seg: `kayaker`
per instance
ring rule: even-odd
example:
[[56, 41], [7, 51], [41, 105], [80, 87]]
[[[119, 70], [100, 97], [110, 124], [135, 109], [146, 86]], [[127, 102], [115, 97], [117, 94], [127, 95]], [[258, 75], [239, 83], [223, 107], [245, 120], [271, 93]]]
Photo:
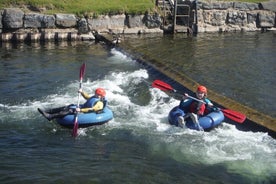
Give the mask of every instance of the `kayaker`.
[[55, 118], [61, 118], [69, 114], [73, 114], [77, 112], [81, 112], [85, 113], [90, 112], [95, 112], [99, 113], [104, 107], [106, 103], [105, 97], [106, 95], [106, 91], [102, 88], [98, 88], [95, 90], [95, 94], [93, 96], [89, 95], [81, 89], [78, 90], [78, 91], [83, 97], [83, 98], [87, 100], [84, 104], [80, 105], [80, 107], [76, 107], [76, 105], [71, 105], [58, 108], [51, 109], [44, 111], [42, 109], [38, 108], [38, 111], [46, 118], [50, 121]]
[[179, 126], [183, 127], [184, 126], [186, 122], [185, 121], [186, 118], [190, 117], [195, 124], [199, 125], [199, 120], [198, 122], [199, 117], [203, 116], [210, 107], [213, 107], [213, 105], [209, 99], [207, 99], [207, 88], [204, 86], [200, 85], [200, 87], [199, 85], [195, 94], [196, 98], [203, 101], [204, 102], [200, 102], [193, 99], [189, 98], [189, 95], [186, 93], [184, 94], [182, 99], [180, 102], [179, 108], [183, 110], [185, 112], [185, 116], [179, 116], [178, 118], [178, 122]]

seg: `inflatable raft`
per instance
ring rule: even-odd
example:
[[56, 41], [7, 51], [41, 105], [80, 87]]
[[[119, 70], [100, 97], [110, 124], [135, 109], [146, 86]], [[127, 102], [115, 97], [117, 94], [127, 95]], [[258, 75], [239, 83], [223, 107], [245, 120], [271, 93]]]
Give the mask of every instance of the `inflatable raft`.
[[[199, 118], [199, 125], [198, 125], [194, 123], [193, 122], [191, 118], [188, 118], [185, 120], [186, 122], [185, 126], [188, 128], [196, 130], [202, 130], [200, 129], [208, 130], [213, 128], [221, 124], [224, 119], [224, 115], [220, 110], [218, 111], [214, 111], [204, 116]], [[178, 107], [180, 106], [176, 106], [169, 112], [168, 119], [170, 124], [177, 126], [179, 126], [178, 121], [178, 117], [180, 116], [184, 116], [185, 114], [185, 112]]]
[[[80, 128], [96, 125], [100, 125], [106, 123], [112, 119], [113, 119], [113, 112], [107, 107], [105, 107], [102, 111], [97, 113], [93, 112], [89, 113], [78, 113], [78, 127], [82, 127]], [[71, 114], [69, 115], [64, 116], [66, 117], [56, 119], [57, 123], [61, 125], [62, 126], [69, 128], [73, 128], [76, 114]]]

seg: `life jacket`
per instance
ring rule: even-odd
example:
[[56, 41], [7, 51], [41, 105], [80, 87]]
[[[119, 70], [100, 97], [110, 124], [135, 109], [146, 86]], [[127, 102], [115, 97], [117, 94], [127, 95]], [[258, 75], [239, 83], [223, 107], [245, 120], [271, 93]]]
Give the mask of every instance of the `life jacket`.
[[195, 100], [193, 100], [190, 106], [189, 110], [191, 113], [195, 113], [199, 115], [203, 116], [205, 111], [205, 104], [203, 102], [199, 102]]
[[94, 106], [99, 100], [100, 102], [100, 99], [98, 97], [94, 96], [90, 97], [81, 107], [82, 108], [90, 108]]
[[106, 107], [108, 102], [107, 101], [104, 97], [102, 100], [103, 104], [103, 108]]

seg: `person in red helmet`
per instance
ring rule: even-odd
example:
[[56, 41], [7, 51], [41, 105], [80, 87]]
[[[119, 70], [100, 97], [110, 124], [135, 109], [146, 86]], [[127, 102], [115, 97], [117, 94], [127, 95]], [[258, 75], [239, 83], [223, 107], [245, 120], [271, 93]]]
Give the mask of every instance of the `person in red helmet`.
[[84, 99], [88, 100], [78, 108], [76, 108], [76, 105], [71, 105], [58, 108], [50, 109], [43, 111], [42, 109], [38, 108], [38, 111], [46, 118], [50, 121], [53, 119], [57, 118], [61, 118], [69, 114], [72, 114], [76, 112], [81, 112], [85, 113], [90, 112], [96, 112], [98, 113], [103, 110], [104, 107], [106, 103], [105, 97], [106, 95], [106, 91], [102, 88], [98, 88], [95, 90], [95, 94], [93, 96], [89, 95], [81, 89], [80, 88], [78, 92], [82, 95]]
[[201, 102], [191, 99], [187, 93], [184, 94], [179, 106], [186, 114], [183, 118], [183, 116], [179, 116], [178, 119], [178, 123], [180, 127], [183, 127], [185, 124], [185, 119], [189, 117], [192, 119], [195, 124], [199, 125], [198, 118], [204, 115], [205, 111], [206, 111], [206, 107], [212, 107], [213, 105], [209, 99], [207, 99], [207, 89], [205, 86], [201, 85], [197, 87], [197, 89], [195, 95], [197, 99], [202, 101], [204, 102]]
[[91, 96], [86, 93], [82, 91], [82, 89], [79, 90], [79, 93], [87, 100], [84, 104], [79, 107], [81, 108], [76, 108], [76, 111], [79, 112], [86, 112], [84, 113], [91, 111], [97, 112], [103, 109], [104, 105], [104, 99], [106, 95], [106, 93], [104, 89], [102, 88], [97, 88], [95, 91], [95, 92], [94, 96]]

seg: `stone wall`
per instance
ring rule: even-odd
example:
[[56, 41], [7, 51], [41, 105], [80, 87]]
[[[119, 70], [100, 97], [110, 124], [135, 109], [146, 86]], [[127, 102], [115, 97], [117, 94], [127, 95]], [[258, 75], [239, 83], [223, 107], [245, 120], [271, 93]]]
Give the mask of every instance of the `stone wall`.
[[216, 32], [239, 31], [254, 31], [271, 29], [275, 29], [276, 25], [276, 1], [274, 0], [273, 1], [258, 3], [227, 2], [199, 1], [198, 6], [198, 32]]
[[[157, 14], [133, 15], [124, 14], [120, 15], [108, 16], [103, 15], [96, 18], [80, 18], [73, 14], [60, 14], [48, 15], [35, 12], [30, 13], [26, 13], [22, 10], [17, 8], [7, 8], [0, 11], [0, 41], [24, 41], [28, 40], [32, 41], [67, 40], [95, 40], [95, 33], [112, 33], [113, 35], [128, 34], [159, 33], [163, 33], [161, 15]], [[214, 2], [211, 0], [198, 1], [198, 9], [197, 13], [198, 21], [198, 32], [215, 32], [238, 31], [255, 31], [267, 29], [275, 29], [276, 25], [276, 20], [275, 16], [276, 10], [276, 4], [275, 0], [269, 2], [259, 3], [223, 2]]]
[[126, 14], [110, 16], [100, 16], [96, 18], [79, 18], [72, 14], [60, 14], [48, 15], [37, 13], [24, 13], [21, 9], [15, 8], [7, 8], [0, 11], [0, 35], [1, 33], [0, 41], [4, 42], [7, 41], [30, 41], [71, 40], [95, 40], [95, 33], [111, 33], [116, 35], [121, 34], [130, 34], [153, 33], [164, 33], [160, 28], [161, 24], [161, 19], [158, 14], [148, 15], [150, 14], [132, 16]]

